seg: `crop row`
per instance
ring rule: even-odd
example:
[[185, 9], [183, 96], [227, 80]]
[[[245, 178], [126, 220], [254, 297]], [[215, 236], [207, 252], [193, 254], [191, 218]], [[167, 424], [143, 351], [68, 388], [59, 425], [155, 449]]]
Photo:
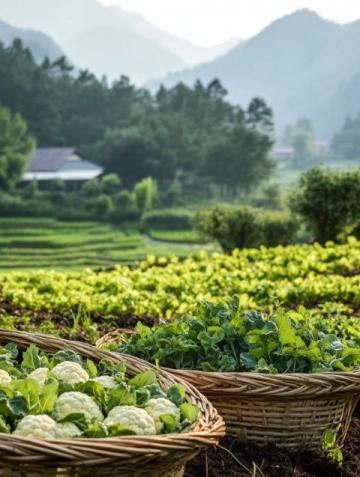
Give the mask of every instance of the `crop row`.
[[35, 308], [42, 308], [60, 311], [81, 307], [87, 311], [110, 315], [149, 314], [153, 316], [178, 316], [192, 309], [199, 300], [221, 301], [234, 295], [239, 295], [242, 308], [247, 309], [275, 304], [290, 306], [303, 304], [308, 305], [330, 302], [348, 303], [353, 307], [360, 306], [360, 277], [357, 273], [360, 267], [360, 242], [353, 242], [346, 245], [304, 246], [279, 247], [270, 249], [236, 251], [231, 255], [201, 253], [182, 262], [175, 258], [170, 260], [150, 258], [135, 268], [120, 266], [113, 271], [98, 273], [90, 270], [70, 273], [51, 271], [1, 274], [0, 281], [3, 297], [18, 305]]

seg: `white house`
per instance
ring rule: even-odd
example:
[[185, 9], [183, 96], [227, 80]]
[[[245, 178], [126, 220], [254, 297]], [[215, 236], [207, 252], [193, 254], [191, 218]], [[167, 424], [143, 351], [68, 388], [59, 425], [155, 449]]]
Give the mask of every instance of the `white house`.
[[74, 148], [38, 148], [34, 153], [28, 169], [23, 178], [24, 181], [30, 181], [35, 180], [40, 182], [51, 181], [56, 179], [60, 179], [66, 182], [84, 182], [95, 178], [99, 176], [103, 173], [103, 169], [97, 165], [85, 160], [80, 157]]

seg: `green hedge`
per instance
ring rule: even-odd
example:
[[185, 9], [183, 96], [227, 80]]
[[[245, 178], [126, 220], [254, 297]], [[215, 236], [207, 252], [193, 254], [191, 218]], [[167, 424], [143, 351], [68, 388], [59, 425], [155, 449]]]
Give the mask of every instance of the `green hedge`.
[[266, 246], [287, 245], [295, 240], [298, 229], [298, 223], [295, 217], [286, 212], [263, 211], [263, 210], [250, 207], [218, 206], [198, 213], [195, 219], [195, 223], [196, 227], [202, 235], [217, 241], [220, 244], [224, 251], [229, 252], [236, 248], [249, 248], [258, 247], [262, 245]]
[[184, 209], [165, 209], [163, 210], [155, 210], [147, 213], [143, 216], [141, 224], [144, 230], [188, 230], [192, 229], [192, 222], [194, 217], [194, 213], [188, 210]]

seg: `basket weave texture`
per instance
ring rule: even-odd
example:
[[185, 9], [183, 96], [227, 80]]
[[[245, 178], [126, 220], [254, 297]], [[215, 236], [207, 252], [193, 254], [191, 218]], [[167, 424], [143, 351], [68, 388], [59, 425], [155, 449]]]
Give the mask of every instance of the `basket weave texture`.
[[[157, 374], [160, 385], [165, 388], [179, 382], [185, 386], [188, 400], [200, 407], [199, 420], [185, 433], [153, 436], [135, 436], [101, 439], [79, 439], [46, 441], [0, 434], [0, 477], [41, 477], [89, 477], [182, 477], [185, 463], [207, 447], [216, 444], [225, 432], [223, 420], [208, 400], [194, 388], [163, 370], [158, 370]], [[21, 350], [29, 345], [34, 344], [51, 355], [65, 348], [72, 349], [83, 357], [96, 361], [107, 359], [117, 362], [121, 361], [126, 363], [128, 376], [132, 376], [153, 367], [144, 361], [133, 357], [106, 352], [84, 343], [68, 341], [43, 335], [4, 331], [0, 330], [0, 344], [15, 342]]]
[[[307, 448], [316, 451], [322, 446], [324, 431], [330, 429], [336, 433], [338, 445], [342, 444], [347, 434], [353, 413], [360, 396], [360, 371], [349, 373], [289, 374], [279, 374], [275, 375], [256, 373], [223, 373], [167, 369], [174, 375], [193, 385], [211, 401], [225, 420], [227, 434], [237, 438], [244, 442], [253, 442], [259, 445], [275, 444], [280, 447], [291, 449]], [[126, 334], [132, 334], [134, 330], [118, 330], [104, 336], [96, 345], [100, 347], [123, 339]]]

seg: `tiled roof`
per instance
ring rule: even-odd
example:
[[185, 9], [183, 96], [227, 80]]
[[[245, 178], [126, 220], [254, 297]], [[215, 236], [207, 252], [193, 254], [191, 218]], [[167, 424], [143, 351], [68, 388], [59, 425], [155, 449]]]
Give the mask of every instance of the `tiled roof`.
[[75, 152], [75, 148], [38, 148], [34, 153], [29, 167], [28, 172], [55, 172], [59, 170]]

